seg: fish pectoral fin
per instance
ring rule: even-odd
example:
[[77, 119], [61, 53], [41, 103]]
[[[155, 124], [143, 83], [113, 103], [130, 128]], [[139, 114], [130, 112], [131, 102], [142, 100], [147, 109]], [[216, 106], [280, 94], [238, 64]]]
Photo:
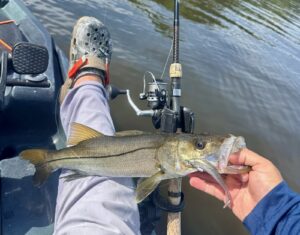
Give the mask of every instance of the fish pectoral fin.
[[148, 178], [141, 179], [138, 183], [137, 185], [136, 192], [136, 199], [137, 203], [139, 203], [145, 199], [150, 193], [154, 191], [161, 181], [161, 180], [165, 179], [165, 174], [161, 171], [160, 171]]
[[76, 145], [81, 142], [85, 140], [90, 139], [97, 137], [103, 136], [103, 134], [91, 128], [79, 123], [73, 122], [72, 124], [71, 122], [71, 127], [70, 136], [68, 140], [67, 145], [70, 146]]
[[115, 135], [116, 136], [122, 137], [125, 136], [133, 136], [146, 134], [147, 132], [142, 131], [138, 130], [127, 130], [125, 131], [116, 132]]
[[50, 175], [52, 172], [52, 168], [48, 165], [50, 164], [42, 164], [44, 165], [36, 166], [36, 171], [33, 177], [33, 182], [34, 186], [39, 187], [44, 184], [44, 183]]

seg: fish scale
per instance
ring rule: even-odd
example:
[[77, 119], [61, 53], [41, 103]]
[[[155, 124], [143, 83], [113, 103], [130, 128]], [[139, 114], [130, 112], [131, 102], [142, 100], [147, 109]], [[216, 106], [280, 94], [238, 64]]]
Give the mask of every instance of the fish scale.
[[83, 172], [89, 175], [102, 175], [116, 177], [149, 177], [159, 171], [159, 165], [155, 154], [157, 149], [141, 149], [136, 151], [122, 154], [123, 155], [111, 156], [94, 156], [89, 154], [82, 157], [65, 157], [60, 159], [56, 155], [54, 160], [49, 160], [45, 161], [45, 164], [51, 164], [52, 168], [58, 169], [63, 168]]

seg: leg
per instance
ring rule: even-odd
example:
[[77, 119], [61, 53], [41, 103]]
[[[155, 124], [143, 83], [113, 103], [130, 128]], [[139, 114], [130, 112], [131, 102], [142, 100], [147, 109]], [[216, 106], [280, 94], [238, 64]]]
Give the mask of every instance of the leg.
[[[135, 201], [134, 186], [131, 178], [119, 178], [99, 177], [93, 176], [82, 178], [67, 182], [62, 177], [69, 172], [64, 171], [59, 180], [59, 184], [56, 209], [54, 234], [139, 234], [139, 215], [137, 206]], [[61, 118], [63, 127], [68, 137], [70, 130], [70, 123], [77, 122], [88, 126], [106, 135], [113, 135], [115, 132], [108, 105], [105, 90], [99, 77], [95, 76], [85, 75], [78, 80], [73, 88], [65, 96], [61, 105]]]

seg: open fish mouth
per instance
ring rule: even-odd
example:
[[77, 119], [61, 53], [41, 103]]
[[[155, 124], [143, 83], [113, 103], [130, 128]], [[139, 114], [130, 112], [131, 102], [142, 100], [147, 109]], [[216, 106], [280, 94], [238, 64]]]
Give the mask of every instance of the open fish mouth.
[[244, 137], [240, 136], [235, 137], [237, 136], [230, 135], [230, 137], [226, 138], [222, 144], [219, 150], [218, 157], [218, 161], [217, 168], [219, 173], [232, 174], [236, 174], [243, 173], [245, 167], [246, 172], [249, 171], [247, 166], [242, 166], [230, 165], [229, 163], [229, 159], [230, 155], [241, 150], [246, 147], [246, 145]]
[[[205, 156], [205, 161], [214, 166], [219, 173], [224, 174], [235, 174], [244, 173], [242, 172], [245, 167], [245, 166], [234, 165], [230, 165], [229, 160], [230, 155], [239, 151], [246, 147], [246, 145], [244, 137], [230, 135], [229, 137], [225, 138], [224, 139], [224, 140], [217, 151], [211, 153]], [[200, 159], [193, 159], [195, 160], [194, 161], [190, 161], [195, 163]], [[202, 171], [204, 170], [198, 167], [197, 169], [198, 171]], [[240, 173], [239, 170], [243, 170]]]
[[[231, 136], [224, 138], [223, 142], [219, 145], [218, 149], [209, 153], [209, 154], [203, 156], [200, 154], [198, 158], [190, 159], [188, 162], [195, 168], [199, 171], [202, 172], [206, 170], [199, 167], [199, 162], [203, 162], [203, 161], [212, 166], [221, 174], [238, 174], [248, 172], [249, 170], [247, 166], [241, 165], [231, 165], [229, 161], [230, 155], [239, 151], [246, 147], [246, 145], [244, 137], [240, 136], [229, 135]], [[244, 168], [247, 168], [245, 172], [244, 172]]]
[[222, 174], [241, 174], [249, 172], [252, 169], [248, 166], [230, 165], [229, 162], [229, 158], [231, 154], [237, 152], [246, 147], [246, 144], [244, 138], [240, 136], [236, 137], [237, 136], [230, 135], [229, 137], [225, 138], [217, 151], [213, 152], [208, 155], [203, 159], [200, 158], [196, 160], [190, 161], [190, 163], [197, 171], [201, 172], [205, 171], [215, 179], [223, 189], [225, 194], [225, 203], [224, 208], [231, 204], [232, 199], [227, 187], [221, 175]]

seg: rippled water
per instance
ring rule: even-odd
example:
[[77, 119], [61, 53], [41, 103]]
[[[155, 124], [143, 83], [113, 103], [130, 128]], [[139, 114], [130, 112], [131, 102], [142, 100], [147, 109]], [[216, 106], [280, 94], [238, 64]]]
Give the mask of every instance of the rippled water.
[[[248, 147], [268, 157], [279, 167], [285, 178], [294, 189], [300, 192], [299, 174], [300, 158], [300, 26], [300, 2], [296, 0], [240, 1], [230, 0], [181, 0], [181, 32], [180, 59], [183, 66], [184, 76], [182, 80], [183, 91], [182, 104], [191, 108], [196, 114], [196, 132], [229, 133], [246, 136]], [[114, 45], [114, 52], [112, 66], [112, 79], [114, 84], [124, 88], [130, 88], [137, 102], [138, 94], [142, 88], [142, 78], [145, 71], [150, 70], [158, 77], [160, 77], [171, 46], [172, 39], [173, 1], [159, 0], [152, 1], [132, 0], [128, 1], [98, 0], [81, 1], [25, 0], [26, 4], [49, 30], [61, 48], [67, 53], [69, 40], [73, 24], [78, 17], [85, 15], [92, 15], [102, 20], [110, 29]], [[185, 184], [186, 200], [187, 205], [183, 215], [183, 234], [247, 234], [242, 225], [229, 211], [222, 209], [222, 204]], [[151, 123], [147, 118], [137, 118], [128, 106], [124, 97], [112, 102], [112, 113], [118, 129], [133, 129], [152, 130]], [[138, 102], [140, 106], [146, 108], [144, 103]]]

